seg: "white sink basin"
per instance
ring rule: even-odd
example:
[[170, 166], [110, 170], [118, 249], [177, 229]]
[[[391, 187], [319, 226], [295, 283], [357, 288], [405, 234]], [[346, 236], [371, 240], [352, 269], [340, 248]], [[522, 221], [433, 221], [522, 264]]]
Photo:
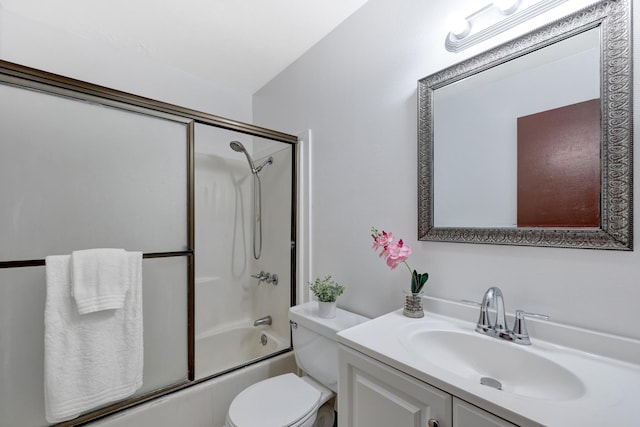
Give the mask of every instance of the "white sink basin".
[[528, 346], [524, 346], [482, 335], [473, 331], [465, 332], [450, 330], [440, 330], [412, 328], [401, 334], [401, 342], [406, 345], [407, 350], [453, 374], [476, 383], [485, 382], [496, 388], [498, 384], [486, 378], [498, 381], [503, 392], [536, 399], [565, 400], [580, 398], [585, 392], [585, 386], [579, 378], [567, 369], [543, 355], [537, 354]]
[[[525, 346], [475, 333], [475, 322], [436, 313], [435, 309], [455, 313], [466, 313], [468, 318], [477, 318], [477, 313], [468, 307], [435, 299], [427, 300], [432, 306], [422, 319], [407, 318], [398, 310], [338, 333], [339, 343], [375, 359], [430, 385], [521, 426], [571, 427], [576, 426], [592, 427], [607, 425], [630, 427], [640, 425], [640, 363], [636, 362], [640, 353], [640, 340], [633, 340], [546, 322], [541, 325], [532, 337], [532, 345]], [[605, 350], [621, 347], [630, 360], [612, 358], [601, 352], [587, 352], [574, 347], [558, 344], [544, 339], [543, 332], [564, 342]], [[494, 379], [502, 385], [500, 390], [480, 382], [484, 377]]]

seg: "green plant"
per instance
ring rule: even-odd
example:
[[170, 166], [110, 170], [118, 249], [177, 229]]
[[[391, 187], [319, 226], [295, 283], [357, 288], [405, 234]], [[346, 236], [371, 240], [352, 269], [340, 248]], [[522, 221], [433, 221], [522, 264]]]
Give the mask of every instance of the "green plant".
[[314, 282], [310, 284], [310, 288], [312, 292], [316, 295], [319, 301], [326, 302], [335, 302], [338, 296], [342, 294], [346, 290], [345, 286], [339, 284], [333, 280], [329, 274], [322, 279], [320, 277], [316, 278]]

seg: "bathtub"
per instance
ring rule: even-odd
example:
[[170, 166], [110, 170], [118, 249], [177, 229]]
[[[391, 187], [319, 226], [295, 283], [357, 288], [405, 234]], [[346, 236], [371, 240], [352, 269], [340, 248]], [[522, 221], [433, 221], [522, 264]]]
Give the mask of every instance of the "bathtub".
[[208, 427], [220, 427], [224, 425], [229, 406], [238, 393], [250, 385], [271, 377], [297, 371], [295, 359], [291, 351], [214, 378], [206, 380], [193, 386], [125, 410], [89, 424], [93, 427], [147, 427], [170, 426]]
[[195, 379], [201, 379], [264, 357], [285, 349], [289, 347], [288, 341], [278, 336], [269, 328], [239, 325], [196, 337], [195, 348]]

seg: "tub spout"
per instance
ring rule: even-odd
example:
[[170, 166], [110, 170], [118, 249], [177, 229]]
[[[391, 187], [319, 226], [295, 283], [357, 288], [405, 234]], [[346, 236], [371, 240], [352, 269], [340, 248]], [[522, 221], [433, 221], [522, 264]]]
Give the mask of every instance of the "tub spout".
[[272, 319], [270, 315], [265, 316], [256, 320], [255, 320], [253, 325], [257, 327], [257, 326], [266, 325], [271, 325], [272, 323]]

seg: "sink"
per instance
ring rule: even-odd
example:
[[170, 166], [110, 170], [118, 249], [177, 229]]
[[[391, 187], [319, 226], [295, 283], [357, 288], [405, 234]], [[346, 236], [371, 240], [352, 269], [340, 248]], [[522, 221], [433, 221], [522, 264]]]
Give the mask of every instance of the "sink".
[[537, 353], [532, 346], [523, 346], [478, 334], [472, 331], [447, 330], [411, 328], [400, 334], [400, 339], [407, 349], [416, 356], [457, 376], [476, 383], [481, 383], [494, 388], [501, 386], [501, 392], [514, 394], [523, 397], [556, 401], [576, 399], [584, 395], [585, 387], [582, 381], [568, 369], [547, 357], [543, 351]]
[[[521, 345], [488, 336], [475, 332], [477, 313], [457, 303], [428, 297], [429, 309], [421, 319], [405, 317], [399, 309], [338, 333], [338, 341], [347, 354], [357, 358], [359, 354], [372, 359], [470, 404], [486, 410], [516, 425], [557, 427], [574, 426], [594, 427], [603, 425], [636, 426], [640, 417], [640, 340], [624, 338], [551, 322], [531, 324], [533, 332], [532, 345]], [[623, 359], [611, 355], [624, 355]]]

